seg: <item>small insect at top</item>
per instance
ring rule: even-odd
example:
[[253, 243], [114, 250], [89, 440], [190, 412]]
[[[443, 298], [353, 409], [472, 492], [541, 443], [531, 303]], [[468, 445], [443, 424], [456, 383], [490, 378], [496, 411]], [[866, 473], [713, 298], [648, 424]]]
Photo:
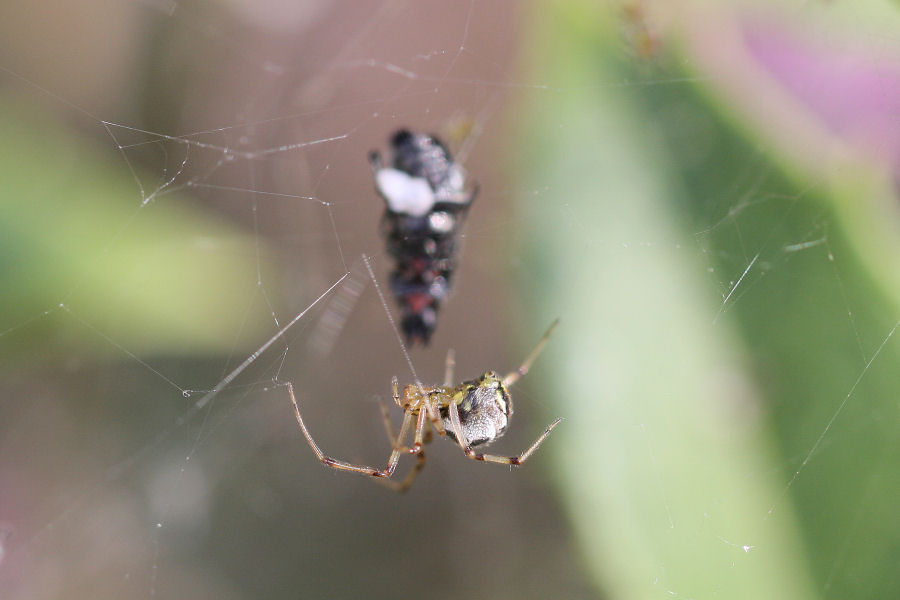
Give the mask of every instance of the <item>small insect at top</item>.
[[409, 343], [428, 342], [437, 325], [437, 310], [449, 292], [452, 278], [457, 262], [456, 235], [477, 192], [477, 188], [467, 189], [466, 173], [453, 159], [449, 151], [437, 137], [401, 129], [390, 139], [391, 155], [390, 166], [383, 166], [380, 153], [372, 151], [369, 158], [374, 171], [376, 188], [386, 203], [386, 210], [382, 220], [382, 233], [386, 239], [388, 251], [396, 262], [391, 275], [391, 289], [403, 312], [401, 326]]

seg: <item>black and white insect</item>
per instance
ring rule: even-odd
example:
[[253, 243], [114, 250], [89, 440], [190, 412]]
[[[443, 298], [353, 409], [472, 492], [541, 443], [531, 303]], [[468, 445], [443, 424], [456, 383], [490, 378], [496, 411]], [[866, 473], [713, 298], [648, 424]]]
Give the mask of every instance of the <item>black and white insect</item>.
[[380, 154], [376, 151], [370, 152], [369, 159], [374, 171], [376, 188], [387, 204], [381, 226], [388, 250], [396, 263], [390, 277], [391, 289], [402, 310], [401, 327], [409, 344], [428, 343], [437, 325], [437, 310], [448, 295], [457, 261], [457, 234], [477, 193], [477, 186], [467, 187], [465, 172], [438, 138], [401, 129], [394, 133], [390, 141], [391, 155], [390, 166], [383, 166]]

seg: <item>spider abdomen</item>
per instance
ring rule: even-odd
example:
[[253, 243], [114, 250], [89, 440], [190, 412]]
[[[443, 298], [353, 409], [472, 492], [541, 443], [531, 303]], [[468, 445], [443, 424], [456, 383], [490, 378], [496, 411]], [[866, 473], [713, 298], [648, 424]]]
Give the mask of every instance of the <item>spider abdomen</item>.
[[[453, 403], [456, 404], [462, 431], [469, 446], [475, 446], [490, 443], [504, 434], [512, 412], [512, 407], [508, 391], [497, 374], [489, 371], [477, 380], [465, 382], [457, 388], [453, 396]], [[447, 407], [441, 411], [443, 423], [449, 437], [457, 440]]]

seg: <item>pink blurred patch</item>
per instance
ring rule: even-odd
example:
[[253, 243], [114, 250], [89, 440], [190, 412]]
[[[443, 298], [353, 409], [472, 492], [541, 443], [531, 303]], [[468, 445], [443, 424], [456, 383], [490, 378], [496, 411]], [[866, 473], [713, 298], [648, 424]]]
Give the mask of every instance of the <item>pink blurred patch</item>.
[[813, 114], [817, 116], [828, 130], [892, 166], [895, 173], [900, 173], [900, 51], [882, 49], [877, 38], [860, 38], [855, 45], [845, 38], [839, 42], [829, 39], [814, 40], [806, 33], [801, 37], [781, 24], [748, 19], [743, 25], [744, 40], [748, 52], [768, 73]]

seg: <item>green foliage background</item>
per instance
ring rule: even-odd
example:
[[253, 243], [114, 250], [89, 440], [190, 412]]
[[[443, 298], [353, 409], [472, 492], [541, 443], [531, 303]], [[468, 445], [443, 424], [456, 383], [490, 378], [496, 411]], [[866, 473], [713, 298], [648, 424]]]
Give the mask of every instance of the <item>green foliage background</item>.
[[[543, 389], [572, 416], [559, 431], [566, 443], [552, 446], [570, 519], [595, 580], [615, 598], [662, 598], [664, 590], [679, 598], [887, 598], [900, 591], [900, 554], [898, 409], [897, 266], [897, 202], [893, 190], [880, 185], [880, 173], [863, 165], [820, 177], [791, 162], [768, 135], [744, 122], [740, 107], [720, 102], [722, 81], [707, 77], [683, 45], [653, 64], [620, 57], [614, 16], [590, 3], [559, 3], [535, 17], [534, 78], [559, 91], [525, 105], [522, 188], [531, 225], [520, 237], [535, 276], [522, 282], [529, 310], [545, 315], [564, 314], [560, 354]], [[571, 217], [560, 222], [558, 207], [526, 192], [541, 185], [552, 189]], [[690, 85], [640, 85], [664, 78], [694, 80]], [[715, 285], [728, 272], [733, 289]]]

